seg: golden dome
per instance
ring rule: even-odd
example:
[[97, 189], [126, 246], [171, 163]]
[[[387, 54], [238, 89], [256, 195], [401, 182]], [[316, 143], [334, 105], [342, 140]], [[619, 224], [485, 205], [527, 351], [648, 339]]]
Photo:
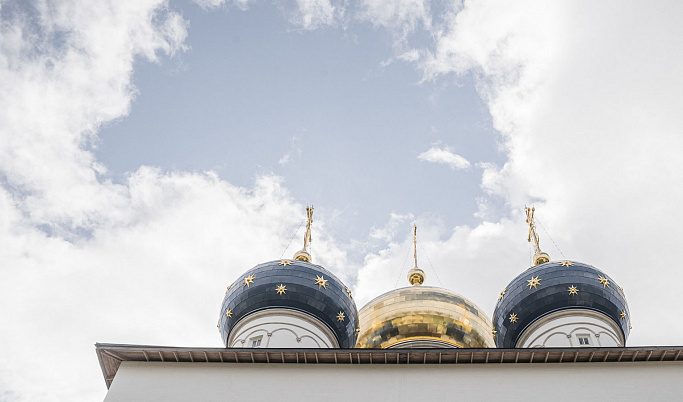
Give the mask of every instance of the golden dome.
[[392, 290], [376, 298], [361, 309], [359, 313], [360, 331], [356, 345], [359, 348], [418, 348], [422, 347], [437, 348], [449, 347], [476, 348], [495, 347], [492, 335], [492, 325], [489, 319], [475, 304], [463, 297], [442, 288], [418, 286]]

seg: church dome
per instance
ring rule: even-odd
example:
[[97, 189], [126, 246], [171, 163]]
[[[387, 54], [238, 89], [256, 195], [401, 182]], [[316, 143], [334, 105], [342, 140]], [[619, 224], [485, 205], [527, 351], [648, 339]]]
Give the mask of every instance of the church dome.
[[308, 246], [312, 239], [311, 234], [313, 207], [309, 206], [307, 210], [307, 222], [302, 249], [295, 254], [293, 259], [284, 259], [263, 263], [246, 272], [227, 289], [221, 308], [218, 326], [225, 347], [306, 348], [352, 348], [355, 344], [358, 325], [358, 313], [350, 289], [331, 273], [319, 265], [312, 264]]
[[350, 290], [330, 272], [322, 267], [305, 261], [284, 259], [263, 263], [247, 271], [228, 288], [221, 306], [219, 328], [225, 347], [230, 347], [231, 331], [246, 317], [255, 316], [257, 312], [268, 311], [285, 311], [296, 312], [314, 318], [316, 322], [322, 323], [320, 331], [327, 333], [332, 333], [338, 345], [328, 345], [328, 347], [352, 348], [356, 340], [356, 329], [358, 325], [358, 313]]
[[488, 318], [474, 303], [463, 297], [445, 289], [425, 286], [413, 286], [393, 290], [374, 299], [360, 310], [359, 317], [361, 330], [356, 344], [358, 348], [439, 348], [449, 347], [476, 348], [493, 347], [494, 343], [491, 333], [491, 324]]
[[573, 261], [551, 261], [530, 268], [518, 276], [502, 291], [494, 311], [493, 321], [497, 346], [503, 348], [521, 347], [520, 340], [525, 334], [536, 330], [527, 330], [544, 317], [559, 313], [573, 311], [582, 315], [582, 320], [586, 320], [589, 314], [604, 318], [605, 323], [614, 329], [613, 333], [618, 337], [617, 344], [624, 345], [630, 330], [630, 316], [627, 303], [623, 291], [611, 277], [593, 266]]

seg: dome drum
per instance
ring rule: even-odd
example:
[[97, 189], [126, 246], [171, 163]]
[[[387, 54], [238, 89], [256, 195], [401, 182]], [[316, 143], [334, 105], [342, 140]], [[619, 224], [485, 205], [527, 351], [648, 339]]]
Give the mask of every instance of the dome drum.
[[626, 300], [622, 290], [610, 277], [592, 266], [576, 262], [566, 261], [554, 261], [532, 267], [514, 279], [502, 293], [495, 308], [493, 324], [497, 334], [496, 343], [499, 348], [514, 348], [526, 330], [539, 319], [555, 312], [570, 309], [588, 310], [599, 313], [615, 323], [621, 332], [621, 338], [625, 343], [630, 329], [630, 316]]
[[253, 313], [269, 309], [286, 309], [298, 311], [309, 315], [321, 322], [335, 335], [340, 348], [352, 348], [356, 340], [356, 330], [358, 326], [358, 313], [350, 292], [333, 274], [321, 267], [307, 262], [295, 260], [279, 260], [261, 264], [248, 271], [228, 288], [221, 307], [219, 327], [224, 344], [228, 345], [231, 331], [241, 320]]

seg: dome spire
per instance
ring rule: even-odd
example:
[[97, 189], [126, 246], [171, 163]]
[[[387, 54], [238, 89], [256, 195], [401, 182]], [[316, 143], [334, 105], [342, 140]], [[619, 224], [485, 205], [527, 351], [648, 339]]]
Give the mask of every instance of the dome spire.
[[417, 228], [415, 224], [414, 225], [414, 237], [413, 241], [414, 245], [414, 260], [415, 264], [414, 267], [416, 268], [418, 267], [417, 258], [417, 249], [416, 242], [417, 242], [416, 238], [416, 234]]
[[414, 260], [415, 264], [413, 269], [408, 272], [408, 279], [410, 284], [414, 286], [418, 286], [424, 283], [425, 277], [425, 272], [418, 268], [417, 257], [417, 228], [414, 223], [414, 236], [413, 240], [414, 246]]
[[314, 210], [313, 206], [306, 206], [307, 220], [306, 231], [303, 238], [304, 242], [302, 250], [295, 253], [294, 258], [296, 260], [308, 262], [311, 263], [311, 256], [308, 250], [308, 244], [312, 241], [311, 232], [311, 225], [313, 221], [312, 215]]
[[534, 241], [535, 251], [533, 259], [533, 265], [536, 266], [550, 261], [550, 256], [546, 253], [541, 251], [539, 244], [539, 238], [536, 232], [536, 229], [534, 221], [534, 217], [535, 207], [529, 208], [525, 206], [525, 210], [527, 218], [526, 221], [529, 225], [529, 229], [528, 242]]

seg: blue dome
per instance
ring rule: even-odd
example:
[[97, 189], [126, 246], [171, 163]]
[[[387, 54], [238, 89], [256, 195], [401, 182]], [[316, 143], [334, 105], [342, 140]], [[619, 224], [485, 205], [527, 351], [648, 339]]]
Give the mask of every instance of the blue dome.
[[[316, 318], [323, 323], [334, 333], [341, 348], [352, 348], [356, 341], [356, 330], [358, 326], [358, 312], [350, 291], [340, 280], [324, 268], [307, 262], [295, 260], [277, 260], [258, 265], [245, 273], [228, 288], [221, 307], [219, 326], [223, 342], [227, 346], [230, 331], [241, 319], [254, 312], [271, 308], [282, 308], [291, 309], [306, 313]], [[277, 292], [281, 284], [287, 290]], [[343, 312], [343, 320], [339, 319], [339, 314]]]
[[567, 309], [586, 309], [600, 312], [613, 320], [621, 330], [626, 341], [630, 330], [630, 316], [627, 303], [623, 291], [614, 280], [601, 271], [589, 265], [571, 261], [553, 261], [530, 268], [515, 278], [501, 294], [494, 311], [493, 324], [496, 334], [496, 343], [498, 348], [514, 348], [518, 340], [526, 328], [541, 317], [554, 312]]

